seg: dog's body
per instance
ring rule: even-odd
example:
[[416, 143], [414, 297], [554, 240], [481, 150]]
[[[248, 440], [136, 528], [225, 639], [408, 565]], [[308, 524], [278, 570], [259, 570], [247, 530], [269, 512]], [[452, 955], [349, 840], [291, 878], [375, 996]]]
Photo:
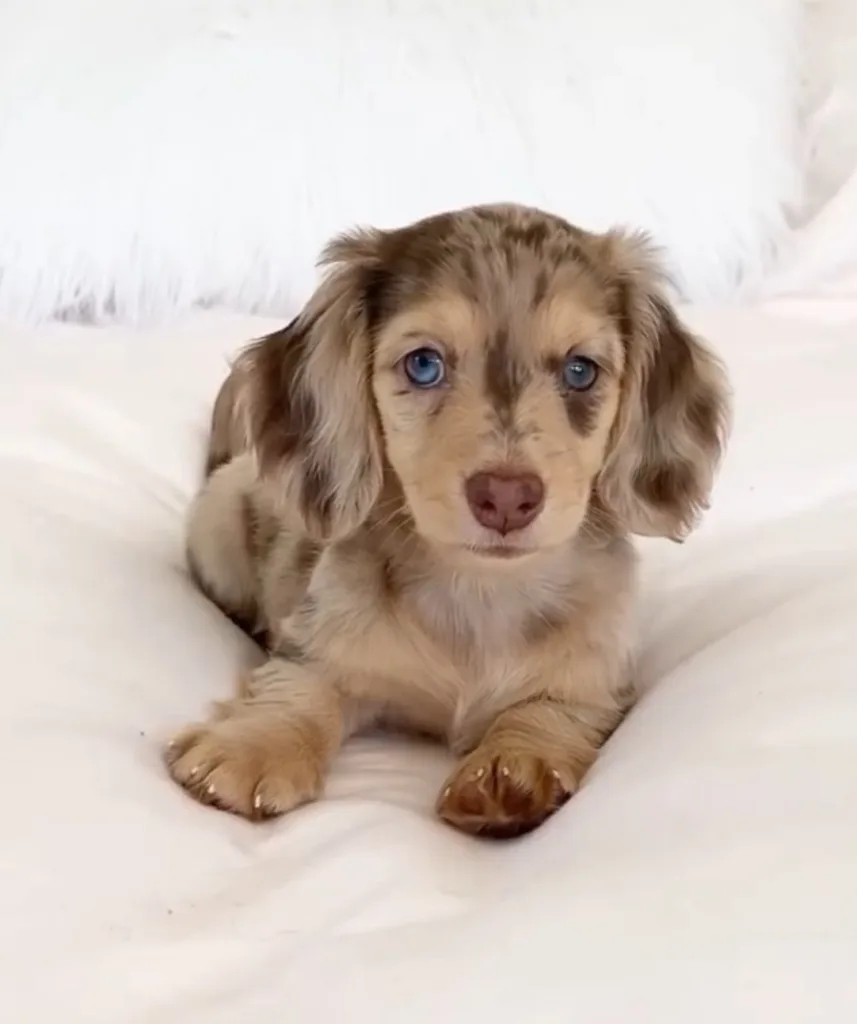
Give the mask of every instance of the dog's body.
[[317, 796], [339, 744], [356, 729], [371, 722], [416, 730], [444, 739], [461, 760], [437, 801], [440, 815], [466, 830], [497, 835], [517, 834], [538, 825], [571, 794], [633, 697], [629, 662], [635, 561], [629, 533], [684, 536], [706, 500], [728, 422], [723, 370], [702, 345], [685, 331], [662, 296], [645, 243], [619, 234], [589, 235], [541, 212], [513, 206], [476, 208], [429, 219], [399, 231], [363, 233], [338, 240], [327, 255], [335, 268], [296, 321], [241, 354], [215, 403], [206, 482], [191, 511], [189, 562], [201, 587], [231, 616], [264, 639], [272, 657], [212, 722], [189, 728], [169, 746], [172, 775], [200, 798], [254, 818], [279, 813]]

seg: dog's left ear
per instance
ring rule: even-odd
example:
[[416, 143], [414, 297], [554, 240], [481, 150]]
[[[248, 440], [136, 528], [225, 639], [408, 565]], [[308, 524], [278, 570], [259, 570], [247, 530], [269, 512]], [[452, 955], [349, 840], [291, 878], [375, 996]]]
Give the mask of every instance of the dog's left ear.
[[727, 375], [721, 361], [683, 325], [664, 294], [662, 273], [653, 250], [646, 237], [613, 232], [603, 237], [605, 255], [614, 285], [614, 311], [627, 349], [621, 399], [607, 458], [596, 487], [603, 505], [632, 533], [683, 540], [692, 530], [705, 509], [729, 431], [730, 405]]

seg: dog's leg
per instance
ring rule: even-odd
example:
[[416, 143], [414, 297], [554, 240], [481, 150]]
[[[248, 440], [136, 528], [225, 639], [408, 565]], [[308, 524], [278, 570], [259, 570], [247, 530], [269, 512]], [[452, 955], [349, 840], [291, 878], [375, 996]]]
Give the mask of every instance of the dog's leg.
[[173, 778], [198, 800], [255, 820], [280, 814], [320, 796], [330, 764], [347, 735], [360, 725], [359, 709], [340, 694], [335, 685], [312, 667], [274, 657], [249, 675], [242, 697], [219, 704], [210, 721], [188, 727], [178, 734], [166, 748], [165, 759]]
[[246, 455], [222, 466], [207, 479], [191, 504], [188, 517], [186, 554], [189, 570], [199, 589], [241, 627], [252, 633], [263, 630], [259, 605], [259, 569], [255, 549], [256, 532], [258, 519], [253, 498], [257, 485], [252, 460]]
[[501, 838], [521, 835], [536, 828], [560, 807], [578, 787], [585, 773], [596, 758], [599, 748], [618, 722], [618, 713], [606, 709], [580, 706], [546, 697], [529, 700], [502, 711], [488, 728], [481, 740], [459, 763], [442, 789], [437, 804], [437, 813], [447, 822], [470, 833]]

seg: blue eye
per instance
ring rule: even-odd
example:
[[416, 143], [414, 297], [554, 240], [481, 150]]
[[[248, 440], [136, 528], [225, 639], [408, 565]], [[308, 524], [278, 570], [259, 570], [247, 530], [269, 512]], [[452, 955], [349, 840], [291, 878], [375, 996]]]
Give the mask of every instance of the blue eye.
[[595, 362], [585, 356], [570, 355], [565, 362], [563, 369], [563, 383], [568, 389], [576, 391], [585, 391], [590, 389], [594, 384], [598, 376], [599, 369]]
[[404, 357], [403, 364], [404, 372], [408, 379], [414, 386], [425, 389], [433, 388], [442, 383], [445, 378], [446, 370], [443, 358], [435, 349], [424, 347], [410, 352]]

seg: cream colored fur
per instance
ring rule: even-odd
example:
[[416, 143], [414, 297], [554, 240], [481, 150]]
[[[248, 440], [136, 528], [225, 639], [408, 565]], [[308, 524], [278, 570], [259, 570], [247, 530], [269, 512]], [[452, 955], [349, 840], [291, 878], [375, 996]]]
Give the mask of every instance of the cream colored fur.
[[[215, 405], [206, 481], [190, 512], [188, 561], [200, 585], [225, 611], [262, 639], [271, 656], [210, 721], [189, 727], [171, 743], [166, 757], [175, 779], [202, 800], [253, 818], [279, 814], [318, 796], [337, 750], [352, 732], [370, 723], [428, 733], [448, 744], [460, 761], [438, 797], [438, 814], [468, 832], [513, 836], [539, 825], [573, 793], [632, 699], [634, 565], [631, 531], [684, 537], [704, 506], [727, 429], [726, 382], [720, 363], [680, 323], [662, 296], [652, 255], [642, 240], [617, 233], [593, 236], [539, 211], [504, 205], [455, 211], [394, 232], [364, 232], [339, 239], [327, 252], [333, 267], [302, 315], [281, 332], [256, 342], [240, 356]], [[468, 479], [483, 472], [536, 475], [545, 485], [545, 501], [531, 522], [504, 533], [483, 525], [467, 495]], [[447, 376], [438, 388], [419, 389], [404, 374], [409, 351], [428, 345], [443, 356]], [[592, 387], [570, 391], [560, 369], [571, 355], [587, 359], [599, 369]]]

